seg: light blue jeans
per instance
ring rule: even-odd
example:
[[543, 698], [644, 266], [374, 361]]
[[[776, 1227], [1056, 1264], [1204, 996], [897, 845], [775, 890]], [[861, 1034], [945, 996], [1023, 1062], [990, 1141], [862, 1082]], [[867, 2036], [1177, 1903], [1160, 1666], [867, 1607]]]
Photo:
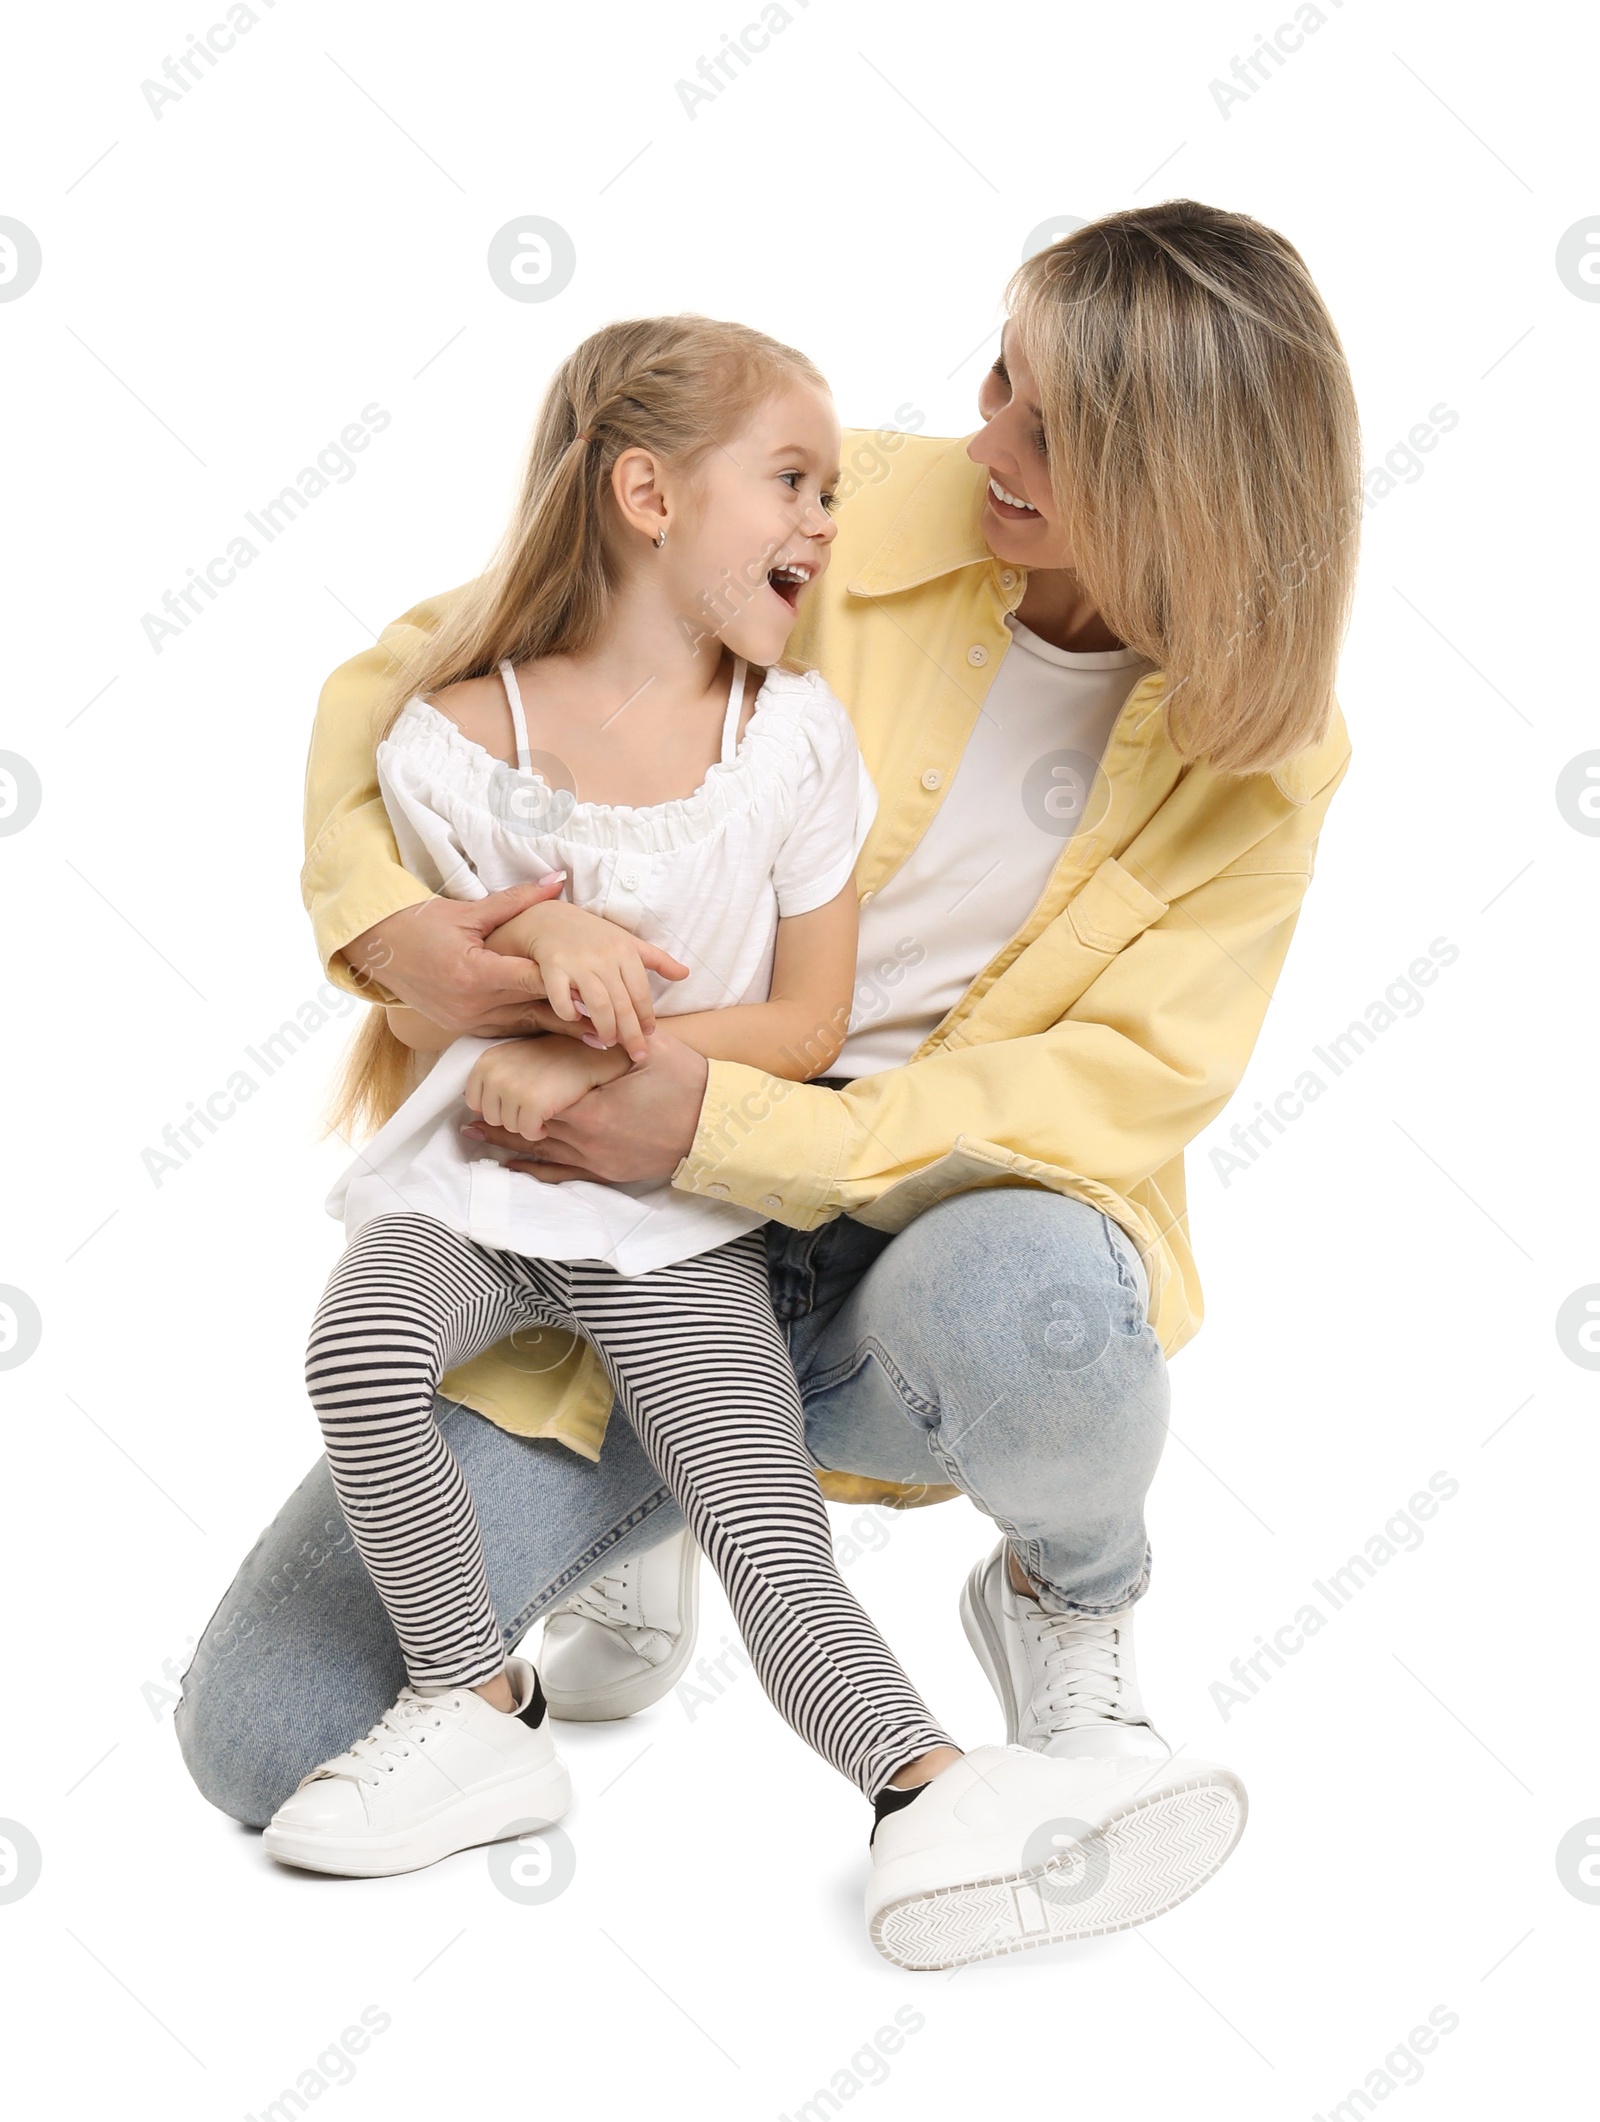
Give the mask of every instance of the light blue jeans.
[[[1047, 1608], [1087, 1613], [1113, 1611], [1145, 1591], [1150, 1564], [1142, 1507], [1164, 1443], [1169, 1397], [1164, 1356], [1147, 1320], [1144, 1270], [1122, 1229], [1085, 1203], [1037, 1190], [1006, 1189], [963, 1194], [938, 1204], [893, 1238], [842, 1218], [808, 1234], [768, 1226], [771, 1290], [801, 1384], [810, 1454], [817, 1465], [906, 1485], [955, 1485], [1005, 1533]], [[324, 1460], [313, 1469], [251, 1551], [206, 1629], [185, 1677], [176, 1723], [185, 1761], [204, 1796], [241, 1822], [263, 1825], [310, 1767], [349, 1746], [393, 1701], [406, 1680], [397, 1641], [341, 1517]], [[518, 1438], [455, 1402], [441, 1401], [440, 1422], [469, 1482], [479, 1514], [495, 1606], [512, 1645], [545, 1609], [684, 1524], [619, 1407], [613, 1409], [598, 1464], [550, 1440]]]

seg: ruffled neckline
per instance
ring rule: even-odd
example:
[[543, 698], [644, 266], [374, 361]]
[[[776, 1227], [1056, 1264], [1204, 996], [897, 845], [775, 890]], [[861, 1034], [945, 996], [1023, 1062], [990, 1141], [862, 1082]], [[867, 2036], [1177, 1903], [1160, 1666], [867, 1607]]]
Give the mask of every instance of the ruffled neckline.
[[378, 750], [382, 754], [432, 753], [441, 765], [448, 763], [446, 781], [516, 834], [556, 833], [576, 841], [658, 851], [708, 836], [732, 810], [746, 807], [765, 763], [785, 782], [798, 735], [798, 710], [818, 697], [817, 675], [772, 668], [757, 693], [754, 708], [731, 760], [715, 760], [697, 790], [649, 807], [580, 801], [569, 791], [556, 788], [534, 769], [511, 765], [465, 734], [452, 719], [417, 694], [408, 700]]

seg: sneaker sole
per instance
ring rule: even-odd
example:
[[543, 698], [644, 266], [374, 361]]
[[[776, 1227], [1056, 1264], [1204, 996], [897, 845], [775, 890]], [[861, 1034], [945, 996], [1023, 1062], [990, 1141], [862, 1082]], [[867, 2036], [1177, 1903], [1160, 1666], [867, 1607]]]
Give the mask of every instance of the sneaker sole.
[[[1191, 1896], [1215, 1874], [1240, 1839], [1248, 1811], [1243, 1786], [1228, 1771], [1211, 1771], [1126, 1808], [1065, 1856], [1027, 1869], [906, 1896], [879, 1909], [871, 1924], [871, 1940], [882, 1956], [908, 1971], [944, 1969], [1130, 1928], [1159, 1916]], [[1080, 1889], [1103, 1860], [1106, 1875], [1091, 1892]]]
[[263, 1832], [263, 1846], [275, 1861], [290, 1867], [352, 1878], [384, 1877], [422, 1869], [460, 1851], [501, 1840], [510, 1832], [526, 1833], [534, 1826], [552, 1826], [571, 1806], [570, 1776], [564, 1764], [555, 1760], [539, 1771], [517, 1774], [473, 1795], [469, 1803], [448, 1805], [412, 1827], [370, 1837], [334, 1838], [269, 1825]]
[[542, 1680], [549, 1714], [558, 1721], [613, 1721], [627, 1718], [661, 1700], [681, 1678], [695, 1651], [698, 1629], [698, 1598], [701, 1556], [697, 1544], [686, 1539], [680, 1567], [678, 1608], [682, 1624], [677, 1648], [663, 1665], [607, 1688], [580, 1692], [559, 1690]]

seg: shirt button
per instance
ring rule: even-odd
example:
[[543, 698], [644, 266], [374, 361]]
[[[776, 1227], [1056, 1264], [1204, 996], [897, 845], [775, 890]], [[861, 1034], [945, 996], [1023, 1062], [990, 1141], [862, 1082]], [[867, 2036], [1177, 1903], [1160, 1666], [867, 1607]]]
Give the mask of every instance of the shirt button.
[[875, 894], [875, 888], [869, 888], [860, 895], [859, 904], [864, 905], [874, 898]]
[[935, 791], [942, 785], [943, 775], [941, 769], [929, 768], [922, 773], [921, 778], [922, 787], [930, 791]]
[[775, 1194], [768, 1194], [761, 1197], [760, 1205], [769, 1210], [775, 1211], [781, 1208], [782, 1204], [781, 1197]]
[[989, 650], [983, 644], [974, 644], [967, 650], [967, 661], [974, 667], [982, 666], [988, 661]]
[[999, 578], [1001, 586], [1008, 590], [1014, 586], [1016, 579], [1015, 573], [1009, 569], [1002, 572]]
[[640, 874], [636, 869], [629, 867], [619, 870], [617, 878], [618, 885], [625, 891], [631, 892], [636, 890], [640, 881]]
[[730, 1193], [730, 1187], [724, 1182], [713, 1182], [706, 1187], [705, 1191], [708, 1196], [718, 1199], [727, 1199]]

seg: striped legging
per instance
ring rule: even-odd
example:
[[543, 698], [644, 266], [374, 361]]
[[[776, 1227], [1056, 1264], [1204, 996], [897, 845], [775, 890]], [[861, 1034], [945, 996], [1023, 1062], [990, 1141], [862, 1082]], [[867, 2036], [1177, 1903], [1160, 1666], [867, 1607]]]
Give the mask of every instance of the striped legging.
[[462, 1473], [434, 1417], [434, 1396], [443, 1373], [519, 1329], [550, 1326], [578, 1330], [596, 1347], [627, 1417], [722, 1582], [764, 1690], [799, 1735], [871, 1797], [914, 1755], [950, 1742], [837, 1572], [826, 1510], [805, 1445], [800, 1397], [770, 1299], [761, 1232], [643, 1275], [626, 1278], [599, 1261], [547, 1261], [487, 1248], [420, 1214], [401, 1213], [365, 1224], [334, 1269], [313, 1325], [306, 1371], [338, 1497], [358, 1548], [397, 1633], [412, 1684], [427, 1687], [480, 1684], [503, 1668], [507, 1649], [491, 1602], [476, 1512]]

